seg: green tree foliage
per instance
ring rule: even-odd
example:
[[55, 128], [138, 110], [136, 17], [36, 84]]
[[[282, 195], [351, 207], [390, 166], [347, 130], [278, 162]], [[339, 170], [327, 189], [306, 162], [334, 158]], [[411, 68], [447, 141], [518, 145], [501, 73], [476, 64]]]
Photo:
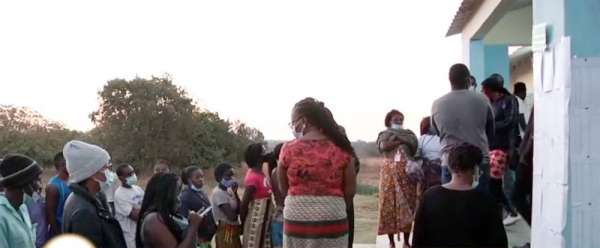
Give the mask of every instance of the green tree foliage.
[[24, 154], [33, 158], [44, 165], [52, 165], [52, 160], [55, 153], [61, 150], [64, 145], [68, 140], [76, 138], [83, 138], [83, 134], [79, 132], [69, 130], [58, 123], [50, 121], [42, 117], [39, 113], [24, 107], [18, 107], [3, 105], [0, 108], [0, 154], [17, 153]]
[[157, 159], [167, 159], [177, 166], [185, 166], [191, 163], [196, 163], [207, 167], [223, 161], [232, 162], [239, 162], [245, 146], [255, 140], [262, 140], [262, 133], [239, 122], [232, 123], [219, 117], [217, 113], [212, 112], [198, 108], [184, 89], [173, 84], [170, 76], [166, 75], [162, 77], [153, 77], [149, 79], [137, 78], [130, 81], [119, 79], [110, 80], [100, 93], [100, 107], [89, 116], [97, 127], [96, 133], [102, 133], [97, 138], [99, 143], [110, 149], [115, 161], [124, 161], [147, 167], [151, 166]]
[[114, 163], [124, 162], [148, 169], [159, 159], [167, 159], [174, 165], [179, 167], [195, 163], [205, 167], [211, 167], [220, 162], [239, 163], [242, 159], [243, 150], [250, 142], [259, 142], [263, 140], [263, 134], [258, 130], [238, 121], [234, 122], [220, 118], [219, 114], [198, 108], [184, 89], [173, 84], [170, 75], [148, 79], [136, 78], [132, 80], [116, 79], [108, 81], [102, 90], [98, 92], [100, 104], [98, 109], [89, 115], [96, 127], [90, 131], [85, 133], [71, 131], [56, 123], [47, 120], [37, 113], [24, 108], [5, 106], [0, 110], [0, 153], [23, 153], [46, 162], [51, 160], [53, 155], [69, 140], [75, 138], [94, 143], [106, 148], [111, 154]]

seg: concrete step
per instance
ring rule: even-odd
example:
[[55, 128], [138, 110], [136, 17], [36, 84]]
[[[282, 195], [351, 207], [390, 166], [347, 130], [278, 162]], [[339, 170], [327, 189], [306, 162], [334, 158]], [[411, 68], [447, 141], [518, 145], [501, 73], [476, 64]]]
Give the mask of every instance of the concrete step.
[[376, 248], [376, 245], [374, 244], [353, 244], [353, 248]]
[[[378, 235], [376, 241], [376, 248], [389, 248], [389, 239], [387, 235]], [[401, 234], [400, 240], [398, 240], [398, 236], [396, 234], [394, 238], [394, 240], [397, 248], [398, 247], [402, 247], [403, 242], [403, 238]], [[412, 238], [412, 232], [410, 238], [411, 240]]]

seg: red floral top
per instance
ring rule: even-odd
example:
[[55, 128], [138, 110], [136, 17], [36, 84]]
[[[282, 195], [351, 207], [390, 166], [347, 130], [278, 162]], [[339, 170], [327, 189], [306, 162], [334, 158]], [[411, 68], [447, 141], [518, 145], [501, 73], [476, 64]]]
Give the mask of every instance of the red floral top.
[[313, 140], [297, 139], [287, 143], [282, 148], [279, 159], [281, 167], [287, 170], [287, 175], [289, 184], [288, 195], [294, 195], [343, 196], [343, 184], [344, 170], [351, 160], [351, 155], [342, 150], [329, 140]]

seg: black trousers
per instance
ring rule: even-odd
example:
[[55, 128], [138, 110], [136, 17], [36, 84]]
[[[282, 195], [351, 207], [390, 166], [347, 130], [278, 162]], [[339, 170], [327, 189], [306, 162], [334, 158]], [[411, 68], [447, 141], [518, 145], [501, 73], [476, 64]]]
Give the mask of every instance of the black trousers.
[[354, 216], [354, 208], [353, 201], [348, 205], [346, 210], [347, 214], [347, 218], [349, 226], [348, 239], [348, 248], [352, 248], [353, 246], [355, 224], [354, 226], [355, 219]]
[[516, 173], [516, 177], [514, 190], [513, 197], [513, 201], [517, 210], [522, 217], [526, 220], [529, 225], [531, 225], [532, 206], [530, 201], [527, 200], [528, 196], [532, 198], [533, 178], [533, 170], [531, 165], [520, 164], [517, 168]]
[[498, 203], [499, 204], [507, 207], [511, 206], [509, 204], [503, 188], [503, 183], [502, 179], [500, 179], [490, 178], [490, 182], [489, 187], [491, 193], [495, 198]]

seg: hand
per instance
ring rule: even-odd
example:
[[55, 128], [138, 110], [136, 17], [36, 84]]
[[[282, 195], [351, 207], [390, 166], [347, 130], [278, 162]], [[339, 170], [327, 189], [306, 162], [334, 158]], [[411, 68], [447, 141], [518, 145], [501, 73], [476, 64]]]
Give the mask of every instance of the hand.
[[190, 211], [188, 218], [188, 221], [191, 226], [199, 227], [203, 220], [203, 217], [199, 215], [201, 214], [198, 212]]
[[237, 194], [238, 186], [237, 182], [235, 182], [232, 186], [231, 188], [234, 194]]

